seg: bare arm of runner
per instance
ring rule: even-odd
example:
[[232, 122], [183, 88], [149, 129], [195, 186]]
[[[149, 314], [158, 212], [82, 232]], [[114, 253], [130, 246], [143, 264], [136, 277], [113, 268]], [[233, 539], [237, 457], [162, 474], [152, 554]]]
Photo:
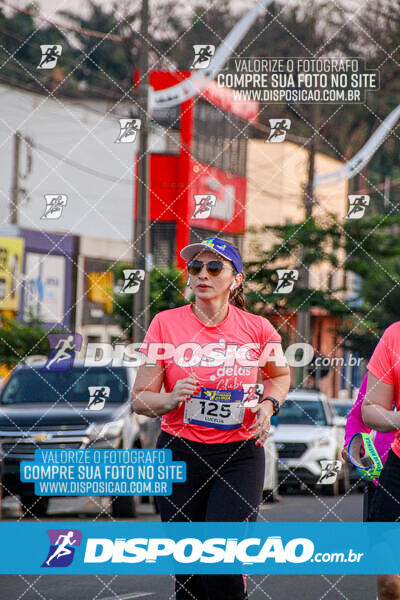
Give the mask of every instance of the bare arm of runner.
[[362, 406], [362, 414], [364, 423], [369, 427], [380, 432], [389, 432], [400, 428], [400, 413], [392, 410], [394, 399], [394, 386], [389, 384], [385, 383], [369, 372], [368, 377], [367, 389]]
[[[277, 400], [281, 406], [290, 388], [290, 370], [288, 366], [284, 367], [277, 366], [275, 361], [268, 362], [260, 369], [264, 385], [264, 390], [263, 397], [267, 396], [271, 396]], [[274, 410], [273, 404], [269, 401], [265, 401], [250, 409], [252, 412], [257, 413], [257, 420], [249, 429], [254, 430], [254, 437], [258, 436], [259, 443], [264, 444], [267, 440], [270, 428], [270, 420]]]
[[164, 369], [162, 365], [157, 364], [152, 366], [141, 365], [138, 370], [133, 389], [132, 396], [132, 407], [135, 413], [151, 417], [158, 417], [175, 409], [192, 394], [196, 392], [198, 385], [193, 377], [187, 377], [176, 382], [172, 392], [160, 392], [164, 378]]

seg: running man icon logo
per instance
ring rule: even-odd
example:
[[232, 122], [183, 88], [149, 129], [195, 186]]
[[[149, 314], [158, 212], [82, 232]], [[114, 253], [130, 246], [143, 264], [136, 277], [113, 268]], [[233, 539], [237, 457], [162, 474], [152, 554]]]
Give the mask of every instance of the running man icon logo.
[[57, 63], [58, 57], [60, 57], [62, 52], [62, 45], [40, 45], [41, 53], [42, 51], [42, 56], [37, 69], [51, 69], [55, 67]]
[[123, 272], [124, 277], [124, 281], [120, 292], [121, 294], [126, 293], [132, 293], [132, 294], [136, 293], [139, 289], [141, 281], [143, 281], [145, 276], [145, 271], [141, 269], [124, 269]]
[[74, 557], [75, 549], [80, 546], [82, 539], [82, 532], [79, 530], [72, 530], [54, 529], [52, 530], [47, 530], [50, 543], [49, 551], [47, 556], [41, 567], [51, 567], [56, 568], [69, 566], [72, 562]]
[[283, 269], [278, 269], [277, 272], [278, 278], [278, 282], [276, 287], [273, 293], [281, 293], [287, 294], [292, 291], [294, 286], [294, 282], [298, 280], [299, 274], [297, 270]]
[[190, 68], [193, 69], [203, 69], [208, 67], [210, 63], [211, 59], [214, 55], [215, 51], [215, 45], [210, 45], [204, 44], [202, 45], [193, 45], [193, 49], [195, 56], [192, 64]]
[[352, 219], [359, 219], [364, 216], [366, 207], [370, 204], [370, 195], [348, 195], [349, 205], [348, 212], [345, 218]]
[[119, 118], [120, 131], [117, 138], [113, 143], [131, 143], [136, 140], [137, 134], [141, 127], [141, 119], [123, 118]]
[[86, 410], [91, 410], [96, 411], [101, 410], [104, 408], [106, 400], [110, 397], [110, 387], [106, 386], [89, 386], [88, 389], [90, 397], [87, 405]]
[[44, 369], [52, 371], [65, 371], [70, 369], [73, 365], [75, 354], [75, 350], [79, 352], [82, 346], [82, 336], [78, 334], [62, 333], [64, 334], [48, 334], [47, 336], [50, 346], [49, 358], [43, 368]]
[[211, 390], [209, 391], [205, 390], [205, 394], [208, 396], [210, 400], [213, 400], [215, 398], [217, 391], [215, 390]]
[[246, 408], [250, 408], [256, 406], [262, 398], [264, 390], [264, 387], [262, 383], [256, 383], [254, 384], [242, 384], [244, 392], [243, 401]]
[[340, 471], [342, 467], [342, 461], [338, 460], [321, 460], [321, 468], [322, 470], [321, 475], [317, 483], [322, 485], [326, 485], [331, 484], [335, 482]]
[[63, 194], [46, 194], [45, 197], [46, 205], [45, 210], [40, 219], [58, 219], [61, 217], [63, 209], [67, 203], [67, 196]]
[[194, 219], [204, 219], [209, 217], [211, 213], [212, 207], [215, 206], [217, 198], [215, 194], [194, 194], [195, 208], [191, 218]]
[[267, 139], [266, 138], [266, 143], [279, 143], [284, 141], [287, 133], [290, 129], [291, 125], [291, 119], [269, 119], [270, 128], [270, 132]]

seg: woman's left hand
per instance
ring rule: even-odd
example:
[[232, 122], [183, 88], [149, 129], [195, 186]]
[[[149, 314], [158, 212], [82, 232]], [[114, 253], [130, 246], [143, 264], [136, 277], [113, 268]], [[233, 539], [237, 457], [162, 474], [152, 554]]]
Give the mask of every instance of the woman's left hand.
[[267, 440], [271, 424], [271, 417], [272, 417], [274, 408], [272, 403], [268, 401], [265, 401], [250, 409], [253, 413], [257, 413], [257, 421], [253, 425], [249, 427], [249, 430], [254, 430], [254, 437], [258, 437], [256, 444], [257, 446], [260, 442], [263, 445]]

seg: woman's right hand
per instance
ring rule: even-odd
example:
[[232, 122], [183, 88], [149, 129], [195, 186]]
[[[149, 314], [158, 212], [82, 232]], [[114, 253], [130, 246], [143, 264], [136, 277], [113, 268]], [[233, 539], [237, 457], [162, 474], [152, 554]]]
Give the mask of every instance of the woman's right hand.
[[[345, 462], [351, 463], [351, 462], [348, 455], [348, 445], [346, 445], [342, 450], [341, 454], [342, 458]], [[359, 460], [361, 463], [361, 459], [365, 456], [365, 450], [363, 446], [361, 444], [359, 452]]]
[[200, 386], [194, 377], [190, 376], [183, 379], [181, 379], [176, 382], [172, 392], [168, 393], [167, 400], [168, 412], [177, 408], [192, 395], [201, 390]]
[[343, 460], [346, 462], [350, 463], [350, 462], [347, 451], [347, 444], [342, 450], [341, 455]]

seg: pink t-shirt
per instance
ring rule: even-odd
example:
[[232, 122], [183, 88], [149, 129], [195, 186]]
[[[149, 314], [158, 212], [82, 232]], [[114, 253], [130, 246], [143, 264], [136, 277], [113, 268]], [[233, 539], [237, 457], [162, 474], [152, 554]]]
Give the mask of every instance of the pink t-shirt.
[[[396, 410], [400, 410], [400, 320], [389, 326], [385, 331], [379, 341], [367, 366], [368, 371], [380, 380], [390, 385], [394, 386], [394, 401]], [[395, 430], [394, 434], [395, 436], [392, 446], [393, 451], [400, 457], [400, 430]]]
[[[345, 441], [344, 445], [347, 446], [355, 433], [370, 433], [371, 429], [364, 424], [361, 409], [367, 388], [368, 374], [366, 374], [363, 379], [362, 383], [359, 390], [357, 398], [348, 416], [345, 431]], [[377, 432], [374, 440], [374, 444], [384, 466], [387, 459], [387, 456], [394, 438], [394, 432], [381, 433], [383, 432]], [[372, 482], [377, 485], [378, 481], [377, 479]]]
[[[229, 304], [228, 313], [224, 320], [216, 326], [206, 326], [193, 312], [192, 303], [176, 308], [162, 311], [155, 316], [150, 324], [142, 345], [139, 350], [164, 367], [164, 385], [166, 393], [172, 391], [177, 381], [193, 375], [202, 388], [200, 395], [195, 395], [190, 402], [185, 401], [180, 407], [162, 416], [161, 428], [168, 433], [194, 441], [208, 443], [222, 443], [247, 439], [253, 436], [254, 431], [249, 431], [249, 426], [255, 422], [256, 415], [238, 401], [247, 384], [257, 383], [258, 368], [265, 363], [265, 357], [273, 355], [281, 341], [281, 336], [266, 318], [245, 311]], [[166, 356], [157, 359], [148, 344], [152, 342], [168, 344]], [[244, 363], [252, 360], [252, 366]], [[207, 361], [212, 361], [214, 356], [214, 365]]]

